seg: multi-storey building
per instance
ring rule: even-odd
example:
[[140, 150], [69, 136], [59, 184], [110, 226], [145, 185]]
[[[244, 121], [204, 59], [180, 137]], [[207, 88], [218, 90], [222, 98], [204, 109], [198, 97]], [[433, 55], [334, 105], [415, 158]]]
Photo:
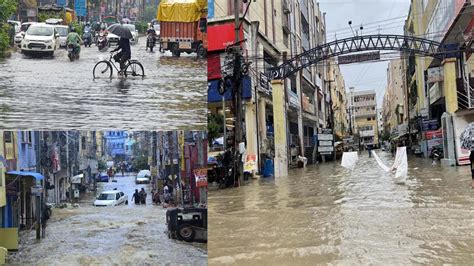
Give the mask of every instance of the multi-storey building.
[[390, 61], [387, 70], [387, 85], [383, 100], [383, 109], [384, 131], [391, 135], [392, 138], [396, 138], [398, 139], [403, 138], [407, 139], [408, 129], [407, 107], [406, 88], [405, 70], [403, 66], [403, 60], [399, 59], [394, 59]]
[[[462, 52], [456, 57], [449, 56], [445, 60], [439, 61], [429, 57], [418, 57], [413, 54], [406, 54], [406, 78], [409, 91], [409, 108], [410, 128], [417, 132], [417, 137], [413, 140], [420, 140], [418, 144], [426, 156], [434, 145], [443, 147], [445, 160], [449, 164], [469, 164], [469, 150], [461, 148], [459, 140], [461, 133], [467, 124], [474, 121], [474, 101], [472, 72], [474, 60], [469, 52]], [[472, 15], [474, 8], [472, 1], [458, 0], [434, 0], [432, 1], [412, 1], [404, 29], [405, 34], [433, 40], [441, 43], [443, 47], [454, 52], [472, 46], [472, 30], [474, 26]], [[436, 142], [426, 137], [434, 134], [425, 134], [438, 129], [444, 132], [443, 141]]]
[[[249, 70], [242, 80], [245, 137], [248, 154], [259, 155], [272, 152], [274, 145], [274, 125], [276, 121], [285, 125], [284, 139], [285, 153], [289, 157], [290, 146], [297, 147], [300, 154], [304, 154], [308, 157], [313, 157], [314, 136], [320, 128], [329, 127], [328, 121], [330, 106], [329, 88], [326, 75], [327, 65], [317, 65], [309, 67], [285, 80], [283, 85], [285, 98], [283, 105], [273, 105], [273, 95], [267, 74], [270, 69], [282, 63], [284, 59], [294, 56], [326, 42], [325, 18], [316, 1], [310, 0], [297, 1], [263, 1], [249, 2], [238, 7], [241, 14], [251, 5], [242, 22], [239, 39], [246, 40], [242, 45], [244, 60], [251, 63]], [[230, 84], [224, 85], [228, 90], [222, 97], [218, 92], [220, 81], [223, 77], [232, 72], [231, 61], [225, 59], [227, 45], [235, 43], [234, 10], [234, 0], [209, 2], [214, 5], [214, 13], [210, 14], [208, 31], [209, 35], [208, 76], [209, 81], [208, 98], [208, 108], [211, 113], [225, 115], [228, 121], [234, 117], [231, 106]], [[283, 164], [288, 164], [287, 158], [280, 158]], [[232, 125], [226, 128], [232, 130]]]
[[332, 116], [330, 120], [334, 122], [334, 128], [335, 134], [337, 139], [343, 139], [344, 137], [349, 135], [349, 130], [347, 106], [346, 94], [344, 78], [343, 77], [338, 64], [336, 64], [334, 60], [330, 60], [329, 63], [328, 81], [331, 94], [332, 107], [331, 116]]
[[365, 91], [358, 91], [349, 93], [347, 97], [350, 97], [350, 109], [352, 110], [353, 128], [353, 132], [359, 136], [359, 141], [360, 145], [365, 146], [371, 146], [373, 147], [378, 146], [379, 142], [378, 131], [377, 106], [376, 99], [376, 94], [374, 90], [369, 90]]

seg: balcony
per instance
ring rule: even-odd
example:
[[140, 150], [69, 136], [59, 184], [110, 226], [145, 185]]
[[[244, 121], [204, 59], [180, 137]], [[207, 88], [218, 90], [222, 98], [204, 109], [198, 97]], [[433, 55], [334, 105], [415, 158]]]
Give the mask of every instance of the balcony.
[[361, 131], [359, 132], [361, 137], [371, 137], [375, 136], [375, 132], [372, 128], [372, 130], [367, 130]]
[[456, 80], [457, 86], [457, 92], [458, 108], [459, 110], [468, 109], [474, 108], [474, 78], [470, 78], [469, 82], [469, 86], [467, 86], [464, 82], [462, 78], [460, 78]]

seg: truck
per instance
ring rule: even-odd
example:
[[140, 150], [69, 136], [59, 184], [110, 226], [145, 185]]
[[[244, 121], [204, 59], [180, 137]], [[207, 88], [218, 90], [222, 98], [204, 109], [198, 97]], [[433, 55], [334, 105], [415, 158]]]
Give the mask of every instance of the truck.
[[208, 44], [207, 39], [207, 0], [162, 0], [159, 5], [156, 18], [160, 25], [160, 30], [159, 43], [161, 52], [170, 51], [174, 57], [179, 57], [182, 52], [191, 53], [195, 52], [199, 58], [206, 58]]

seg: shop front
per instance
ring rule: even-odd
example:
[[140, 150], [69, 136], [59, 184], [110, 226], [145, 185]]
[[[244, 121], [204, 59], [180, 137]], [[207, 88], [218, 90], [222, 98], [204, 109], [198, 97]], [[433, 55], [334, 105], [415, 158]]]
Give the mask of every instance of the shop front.
[[40, 212], [41, 201], [41, 197], [38, 193], [41, 189], [41, 182], [44, 178], [41, 174], [33, 172], [17, 171], [10, 171], [5, 174], [6, 190], [6, 204], [4, 208], [2, 208], [2, 218], [0, 230], [0, 245], [10, 250], [17, 250], [19, 241], [19, 229], [31, 229], [35, 224], [37, 217]]

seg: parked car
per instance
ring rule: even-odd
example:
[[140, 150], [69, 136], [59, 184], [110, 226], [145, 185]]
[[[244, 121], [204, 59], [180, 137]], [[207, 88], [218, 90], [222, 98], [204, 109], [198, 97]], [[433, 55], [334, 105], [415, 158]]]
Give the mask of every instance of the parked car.
[[100, 194], [94, 202], [93, 205], [96, 206], [116, 206], [122, 204], [128, 204], [128, 196], [121, 191], [119, 190], [114, 189], [114, 190], [105, 191]]
[[62, 48], [66, 48], [66, 42], [67, 36], [69, 33], [69, 27], [67, 26], [62, 25], [58, 25], [54, 27], [59, 35], [59, 47]]
[[7, 20], [7, 23], [14, 27], [15, 29], [15, 33], [19, 33], [21, 28], [21, 22], [12, 20]]
[[19, 47], [21, 46], [21, 41], [22, 41], [25, 34], [25, 33], [31, 25], [36, 24], [36, 22], [24, 22], [26, 23], [22, 23], [20, 27], [20, 31], [15, 35], [14, 40], [15, 45]]
[[119, 36], [116, 35], [110, 32], [110, 27], [115, 24], [113, 24], [107, 27], [108, 34], [107, 32], [107, 38], [106, 36], [107, 42], [109, 47], [113, 45], [118, 45], [119, 40]]
[[26, 32], [22, 41], [21, 42], [21, 51], [26, 55], [31, 54], [35, 54], [44, 53], [50, 56], [54, 56], [57, 46], [59, 45], [58, 40], [59, 36], [56, 31], [54, 26], [43, 23], [38, 23], [30, 26]]
[[130, 43], [133, 44], [137, 44], [138, 42], [138, 29], [137, 31], [135, 25], [131, 24], [123, 24], [123, 26], [129, 29], [132, 35], [132, 39], [130, 39]]
[[136, 184], [146, 184], [150, 183], [151, 177], [151, 172], [148, 170], [141, 170], [137, 175], [135, 179]]
[[106, 174], [108, 173], [102, 172], [98, 174], [96, 178], [96, 181], [99, 182], [109, 182], [109, 176]]

